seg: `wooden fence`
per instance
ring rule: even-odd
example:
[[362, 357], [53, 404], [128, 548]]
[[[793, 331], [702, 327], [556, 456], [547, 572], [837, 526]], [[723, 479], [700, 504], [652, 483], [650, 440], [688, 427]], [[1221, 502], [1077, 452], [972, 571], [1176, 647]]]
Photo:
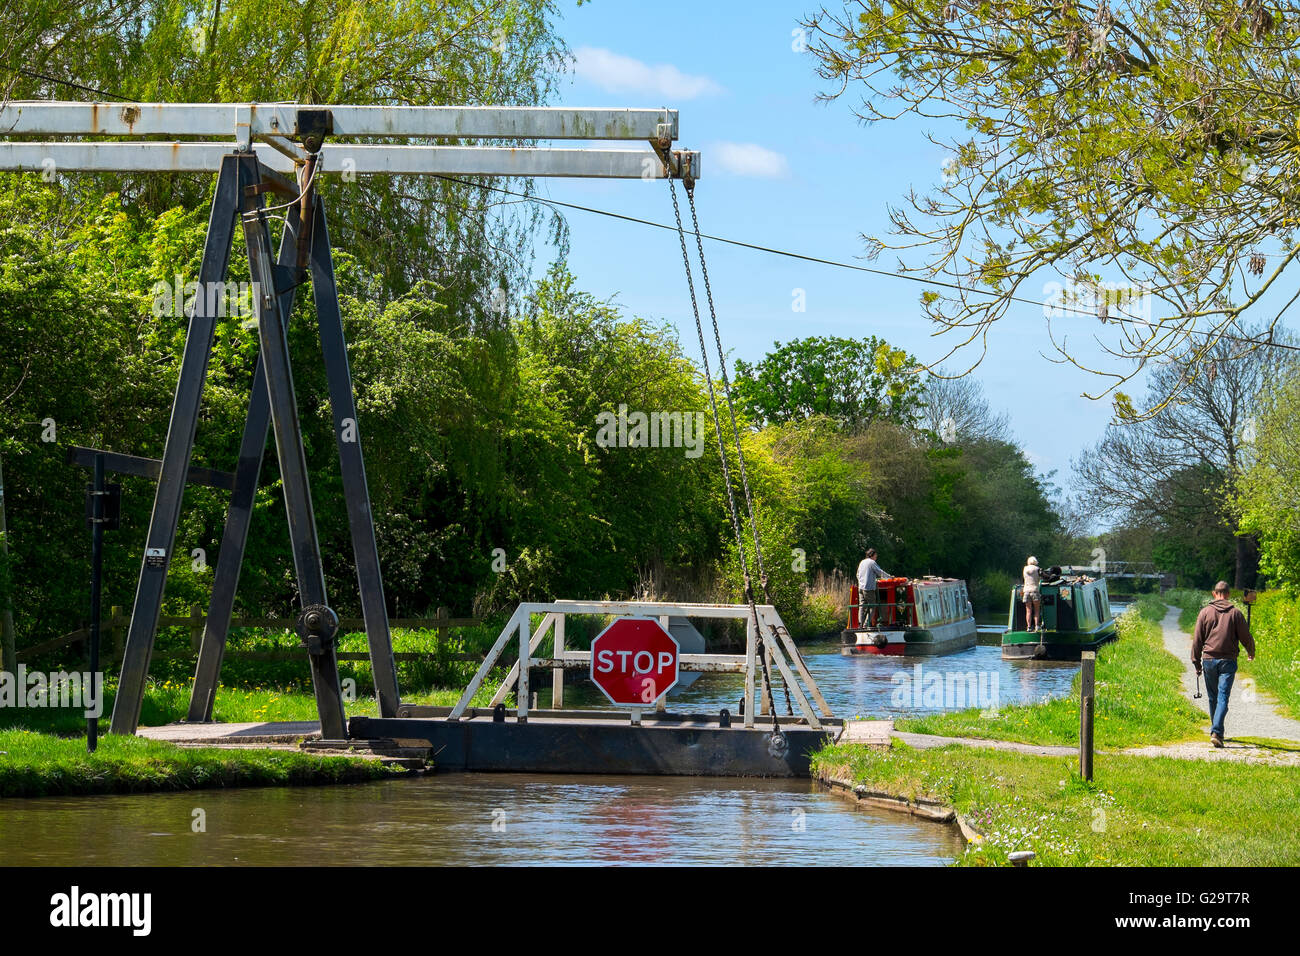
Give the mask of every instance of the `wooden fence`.
[[[392, 628], [437, 630], [437, 648], [444, 646], [450, 628], [476, 626], [484, 622], [476, 618], [451, 618], [447, 607], [439, 607], [434, 618], [396, 618], [388, 621]], [[197, 656], [206, 620], [202, 607], [194, 604], [188, 616], [182, 617], [162, 615], [159, 620], [159, 627], [187, 626], [190, 631], [191, 651], [158, 651], [153, 656], [159, 659], [178, 659]], [[113, 606], [109, 617], [101, 622], [105, 657], [119, 663], [123, 656], [125, 636], [131, 619], [121, 606]], [[306, 648], [295, 647], [266, 651], [227, 649], [224, 659], [270, 661], [306, 659]], [[20, 661], [89, 639], [89, 628], [83, 628], [18, 651], [17, 656]], [[261, 628], [275, 630], [294, 630], [296, 618], [233, 618], [231, 628]], [[440, 652], [394, 652], [395, 661], [424, 660], [440, 656]], [[364, 620], [360, 618], [340, 618], [340, 632], [364, 630]], [[338, 652], [339, 661], [369, 661], [369, 654], [365, 652]], [[455, 653], [444, 657], [451, 660], [481, 661], [485, 653]]]

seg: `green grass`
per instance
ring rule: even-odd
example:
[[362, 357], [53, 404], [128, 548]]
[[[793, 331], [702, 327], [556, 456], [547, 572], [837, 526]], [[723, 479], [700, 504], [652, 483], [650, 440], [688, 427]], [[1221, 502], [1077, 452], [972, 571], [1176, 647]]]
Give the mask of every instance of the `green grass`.
[[[1164, 616], [1163, 606], [1151, 601], [1142, 601], [1119, 619], [1119, 639], [1099, 649], [1097, 664], [1095, 746], [1099, 749], [1114, 749], [1188, 739], [1200, 733], [1205, 719], [1183, 696], [1180, 683], [1181, 663], [1164, 649], [1158, 625], [1152, 619]], [[1075, 676], [1072, 695], [1038, 704], [1012, 705], [1000, 708], [995, 715], [984, 715], [978, 708], [897, 720], [899, 730], [919, 733], [1004, 740], [1047, 745], [1077, 745], [1079, 732], [1079, 675]]]
[[1191, 633], [1201, 609], [1211, 602], [1212, 596], [1209, 592], [1184, 589], [1174, 589], [1165, 593], [1161, 599], [1165, 603], [1171, 605], [1179, 609], [1179, 628], [1186, 633]]
[[[500, 633], [499, 624], [484, 624], [476, 627], [450, 629], [447, 639], [440, 644], [436, 630], [393, 629], [393, 651], [423, 655], [421, 660], [396, 662], [400, 687], [464, 687], [475, 673], [478, 662], [453, 660], [454, 654], [486, 652]], [[310, 675], [305, 655], [282, 661], [244, 660], [228, 655], [223, 662], [221, 678], [228, 686], [273, 687], [311, 692]], [[155, 657], [150, 674], [160, 681], [184, 682], [193, 679], [194, 660], [187, 628], [160, 629], [156, 645], [160, 651], [180, 652], [180, 657]], [[232, 630], [227, 648], [231, 651], [298, 651], [302, 642], [294, 632], [247, 628]], [[339, 661], [340, 680], [353, 679], [359, 694], [374, 695], [373, 675], [368, 661]], [[350, 632], [338, 635], [339, 652], [368, 652], [365, 633]]]
[[114, 736], [102, 738], [95, 754], [88, 754], [83, 741], [20, 730], [0, 730], [0, 797], [23, 797], [181, 790], [219, 787], [329, 784], [372, 780], [402, 772], [375, 761], [338, 757], [323, 757], [282, 750], [253, 750], [191, 749], [141, 738]]
[[[308, 690], [260, 686], [230, 687], [219, 685], [213, 712], [214, 721], [230, 723], [318, 720], [314, 695]], [[0, 728], [18, 728], [66, 736], [85, 735], [86, 721], [83, 711], [74, 709], [20, 707], [0, 709]], [[189, 707], [190, 682], [151, 680], [147, 684], [141, 712], [141, 726], [157, 726], [186, 719]], [[428, 705], [451, 706], [460, 698], [461, 689], [429, 689], [403, 692], [403, 702]], [[378, 706], [375, 697], [362, 697], [345, 705], [348, 716], [378, 716]], [[471, 701], [471, 706], [486, 707], [499, 686], [498, 681], [487, 681]], [[114, 678], [106, 686], [101, 729], [105, 728], [112, 709], [117, 684]]]
[[1260, 596], [1251, 613], [1252, 634], [1256, 642], [1257, 655], [1255, 661], [1247, 662], [1243, 656], [1240, 661], [1243, 672], [1253, 675], [1258, 687], [1277, 699], [1279, 712], [1294, 719], [1300, 719], [1300, 600], [1280, 592], [1267, 592]]
[[1218, 761], [1199, 761], [1098, 754], [1094, 768], [1095, 784], [1077, 777], [1075, 760], [953, 746], [921, 751], [896, 742], [888, 752], [851, 744], [829, 747], [814, 757], [814, 767], [897, 796], [928, 796], [945, 801], [987, 837], [957, 860], [958, 865], [1003, 865], [1012, 850], [1033, 850], [1037, 856], [1031, 865], [1210, 866], [1300, 866], [1300, 830], [1294, 823], [1300, 808], [1300, 769]]

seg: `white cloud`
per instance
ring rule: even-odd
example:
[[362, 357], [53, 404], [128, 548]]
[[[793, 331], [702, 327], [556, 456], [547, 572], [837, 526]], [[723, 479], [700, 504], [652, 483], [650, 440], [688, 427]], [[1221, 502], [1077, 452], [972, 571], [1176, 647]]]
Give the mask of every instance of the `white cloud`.
[[617, 54], [607, 49], [582, 46], [575, 51], [574, 74], [610, 92], [653, 95], [676, 101], [687, 100], [706, 95], [721, 93], [723, 88], [708, 76], [685, 74], [671, 64], [649, 65], [633, 58]]
[[707, 176], [710, 168], [715, 164], [723, 170], [736, 175], [761, 178], [783, 178], [791, 174], [787, 158], [782, 154], [753, 143], [716, 142], [712, 144], [703, 151], [703, 173]]

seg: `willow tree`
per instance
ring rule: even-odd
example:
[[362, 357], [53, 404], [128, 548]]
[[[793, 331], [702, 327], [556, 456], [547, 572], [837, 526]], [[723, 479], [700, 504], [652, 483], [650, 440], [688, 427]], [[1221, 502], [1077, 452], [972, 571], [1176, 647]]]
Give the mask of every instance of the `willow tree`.
[[[567, 48], [555, 32], [556, 4], [551, 0], [325, 0], [305, 4], [291, 0], [96, 0], [84, 4], [55, 0], [0, 0], [0, 44], [7, 46], [2, 91], [8, 98], [95, 99], [103, 95], [138, 101], [199, 102], [237, 101], [425, 105], [546, 104], [567, 62]], [[544, 217], [535, 204], [506, 203], [483, 187], [429, 177], [374, 177], [331, 185], [333, 236], [398, 293], [425, 279], [447, 288], [478, 321], [492, 320], [495, 288], [515, 290], [531, 271], [530, 245]], [[124, 200], [156, 214], [174, 205], [204, 205], [212, 177], [117, 177]], [[563, 242], [563, 224], [553, 218], [545, 222]]]
[[[1059, 358], [1103, 377], [1092, 398], [1111, 393], [1120, 419], [1140, 418], [1171, 396], [1156, 396], [1155, 405], [1137, 409], [1121, 388], [1155, 358], [1173, 359], [1190, 371], [1174, 381], [1179, 388], [1207, 369], [1207, 350], [1248, 320], [1273, 330], [1291, 303], [1297, 245], [1300, 94], [1293, 81], [1300, 68], [1300, 4], [1239, 0], [1138, 0], [1117, 4], [1045, 0], [858, 0], [814, 16], [806, 25], [821, 76], [832, 84], [824, 98], [856, 97], [856, 112], [868, 125], [910, 114], [935, 120], [954, 135], [931, 135], [950, 157], [932, 189], [891, 210], [892, 235], [870, 238], [872, 252], [906, 250], [900, 271], [940, 279], [957, 287], [924, 294], [923, 306], [956, 351], [980, 361], [988, 334], [1018, 299], [1058, 307], [1063, 319], [1052, 331]], [[1070, 329], [1095, 332], [1112, 359], [1088, 363], [1071, 342]], [[1077, 294], [1052, 304], [1048, 282]]]

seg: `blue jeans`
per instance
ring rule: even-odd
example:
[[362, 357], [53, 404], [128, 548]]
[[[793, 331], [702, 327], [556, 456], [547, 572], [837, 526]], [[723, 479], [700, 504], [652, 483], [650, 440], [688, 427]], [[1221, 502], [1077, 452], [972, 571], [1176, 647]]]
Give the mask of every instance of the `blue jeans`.
[[1210, 733], [1217, 734], [1221, 739], [1225, 736], [1224, 724], [1228, 708], [1229, 697], [1237, 669], [1237, 661], [1233, 659], [1223, 659], [1203, 658], [1202, 665], [1212, 724]]

